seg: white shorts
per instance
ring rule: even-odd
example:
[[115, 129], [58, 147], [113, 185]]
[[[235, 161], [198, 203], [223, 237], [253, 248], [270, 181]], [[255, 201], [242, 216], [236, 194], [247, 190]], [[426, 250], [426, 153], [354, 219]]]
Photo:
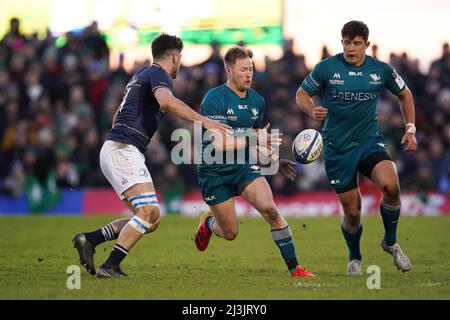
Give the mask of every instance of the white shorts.
[[152, 183], [152, 178], [145, 164], [145, 157], [135, 146], [108, 140], [103, 143], [100, 153], [100, 164], [102, 172], [117, 193], [121, 200], [125, 199], [122, 193], [136, 184], [148, 182]]

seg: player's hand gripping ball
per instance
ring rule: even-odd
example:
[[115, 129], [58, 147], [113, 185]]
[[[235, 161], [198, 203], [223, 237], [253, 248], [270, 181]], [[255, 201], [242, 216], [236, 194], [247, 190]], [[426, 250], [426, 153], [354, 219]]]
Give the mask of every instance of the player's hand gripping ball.
[[318, 159], [322, 153], [323, 147], [323, 142], [321, 134], [317, 130], [313, 129], [305, 129], [299, 133], [296, 137], [293, 142], [292, 148], [292, 152], [295, 160], [299, 163], [303, 164], [307, 164], [312, 162]]

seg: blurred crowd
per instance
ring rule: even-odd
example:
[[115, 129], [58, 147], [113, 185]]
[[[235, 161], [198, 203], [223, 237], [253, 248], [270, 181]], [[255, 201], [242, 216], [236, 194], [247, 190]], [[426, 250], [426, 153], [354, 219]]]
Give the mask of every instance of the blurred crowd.
[[[12, 18], [9, 31], [0, 42], [0, 193], [18, 197], [27, 190], [33, 194], [35, 185], [44, 185], [49, 188], [109, 187], [99, 168], [98, 154], [106, 133], [110, 128], [113, 115], [120, 103], [126, 83], [137, 69], [150, 64], [150, 60], [136, 62], [133, 70], [125, 70], [122, 56], [120, 66], [112, 70], [109, 66], [109, 49], [95, 22], [78, 32], [70, 32], [57, 42], [49, 31], [43, 40], [35, 34], [27, 37], [20, 32], [20, 21]], [[450, 53], [448, 44], [444, 44], [442, 55], [432, 63], [427, 73], [420, 72], [418, 60], [410, 58], [406, 52], [401, 55], [392, 54], [388, 62], [398, 70], [413, 93], [415, 99], [418, 151], [414, 154], [402, 153], [400, 141], [405, 128], [396, 97], [387, 92], [383, 93], [378, 105], [380, 126], [398, 168], [402, 190], [415, 192], [435, 190], [450, 192]], [[265, 59], [265, 70], [255, 70], [253, 87], [266, 98], [266, 120], [271, 122], [271, 128], [280, 128], [284, 135], [281, 155], [290, 159], [292, 139], [304, 128], [320, 129], [321, 125], [300, 112], [295, 104], [295, 92], [309, 71], [304, 56], [294, 53], [292, 40], [284, 40], [283, 55], [279, 60]], [[170, 161], [171, 148], [177, 143], [170, 140], [173, 129], [184, 127], [192, 131], [192, 125], [167, 115], [159, 131], [153, 138], [146, 152], [146, 158], [156, 186], [165, 198], [177, 200], [181, 194], [198, 189], [196, 165], [176, 165]], [[226, 80], [219, 46], [213, 42], [211, 56], [200, 64], [189, 67], [182, 66], [178, 77], [174, 83], [174, 94], [197, 111], [205, 93]], [[298, 178], [292, 183], [280, 175], [268, 177], [274, 191], [288, 195], [303, 190], [329, 189], [322, 163], [320, 159], [312, 164], [297, 166]], [[377, 58], [377, 47], [373, 45], [370, 54]], [[331, 56], [325, 46], [322, 59]]]

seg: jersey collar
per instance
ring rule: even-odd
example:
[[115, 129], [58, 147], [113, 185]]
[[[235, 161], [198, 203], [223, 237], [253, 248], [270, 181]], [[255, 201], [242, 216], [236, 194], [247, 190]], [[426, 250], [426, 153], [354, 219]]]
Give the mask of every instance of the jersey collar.
[[348, 63], [345, 59], [343, 53], [339, 53], [337, 56], [337, 57], [346, 67], [353, 68], [360, 68], [366, 65], [368, 61], [368, 56], [366, 53], [363, 64], [359, 66], [354, 66]]
[[227, 83], [224, 83], [223, 86], [238, 98], [241, 99], [247, 99], [249, 95], [249, 90], [246, 91], [246, 96], [242, 98], [227, 85]]

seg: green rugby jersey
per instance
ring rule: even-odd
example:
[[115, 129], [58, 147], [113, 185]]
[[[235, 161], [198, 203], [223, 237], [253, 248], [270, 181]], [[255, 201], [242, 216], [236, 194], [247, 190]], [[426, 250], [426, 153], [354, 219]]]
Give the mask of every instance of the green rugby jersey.
[[328, 109], [328, 115], [324, 121], [323, 132], [325, 147], [330, 147], [336, 151], [343, 151], [358, 145], [369, 138], [379, 136], [376, 107], [381, 89], [385, 87], [397, 96], [406, 86], [404, 82], [392, 66], [366, 55], [364, 62], [361, 66], [353, 66], [347, 63], [342, 52], [317, 64], [309, 75], [302, 82], [301, 87], [312, 96], [317, 94], [321, 95], [322, 105]]
[[[201, 104], [200, 109], [200, 113], [204, 116], [221, 122], [227, 124], [234, 129], [234, 134], [237, 135], [244, 133], [254, 128], [262, 128], [265, 106], [265, 99], [253, 89], [249, 89], [245, 98], [241, 98], [225, 84], [224, 84], [208, 91]], [[216, 176], [235, 172], [241, 166], [234, 164], [207, 164], [202, 160], [198, 167], [200, 175], [209, 175]], [[204, 140], [202, 143], [200, 156], [208, 154], [212, 154], [208, 150], [204, 152], [206, 147], [211, 143]], [[203, 127], [202, 136], [206, 130]]]

